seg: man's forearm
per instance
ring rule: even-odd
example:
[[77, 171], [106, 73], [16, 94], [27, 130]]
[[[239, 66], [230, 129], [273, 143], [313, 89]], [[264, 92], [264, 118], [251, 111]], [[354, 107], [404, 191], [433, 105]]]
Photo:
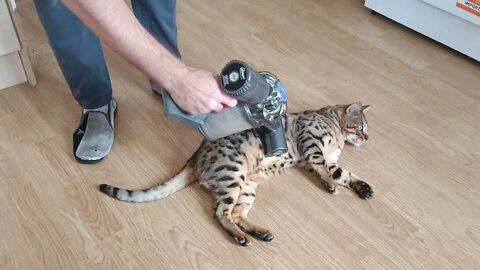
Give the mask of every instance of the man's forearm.
[[[215, 75], [208, 71], [189, 67], [172, 54], [143, 28], [129, 9], [124, 0], [60, 0], [110, 47], [121, 56], [144, 72], [151, 79], [160, 84], [169, 91], [176, 104], [185, 111], [192, 114], [201, 114], [223, 110], [223, 104], [236, 107], [237, 101], [223, 92]], [[63, 25], [57, 27], [69, 27]], [[189, 80], [183, 80], [186, 76]]]
[[[184, 64], [153, 38], [136, 19], [123, 0], [61, 0], [74, 13], [93, 31], [98, 35], [100, 39], [116, 52], [145, 73], [152, 79], [156, 81], [169, 90], [175, 84], [175, 80], [180, 77], [182, 73], [186, 71], [187, 66]], [[66, 27], [60, 25], [57, 27]]]

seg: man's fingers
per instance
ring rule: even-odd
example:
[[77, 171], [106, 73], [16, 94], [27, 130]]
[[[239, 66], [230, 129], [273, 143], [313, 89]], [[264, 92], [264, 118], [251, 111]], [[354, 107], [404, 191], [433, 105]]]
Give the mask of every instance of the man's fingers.
[[223, 93], [222, 92], [222, 97], [220, 101], [222, 103], [228, 106], [229, 107], [234, 107], [237, 105], [238, 101], [235, 99]]
[[213, 109], [214, 112], [219, 112], [223, 110], [223, 105], [220, 103], [218, 103]]

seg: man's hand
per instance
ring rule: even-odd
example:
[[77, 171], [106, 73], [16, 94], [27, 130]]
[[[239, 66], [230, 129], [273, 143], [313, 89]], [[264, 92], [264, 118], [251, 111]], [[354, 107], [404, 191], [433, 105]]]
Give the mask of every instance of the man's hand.
[[223, 109], [223, 104], [229, 107], [234, 107], [238, 103], [235, 99], [225, 94], [221, 89], [219, 83], [219, 78], [207, 71], [188, 67], [184, 72], [176, 74], [176, 80], [172, 82], [171, 89], [167, 89], [178, 106], [187, 112], [193, 114], [200, 114], [209, 113], [213, 111], [218, 112]]

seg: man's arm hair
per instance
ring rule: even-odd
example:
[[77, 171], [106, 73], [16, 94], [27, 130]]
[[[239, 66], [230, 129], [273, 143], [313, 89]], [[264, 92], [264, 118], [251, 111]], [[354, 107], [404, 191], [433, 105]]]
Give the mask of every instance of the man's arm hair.
[[[104, 42], [117, 53], [142, 71], [151, 79], [160, 84], [168, 90], [175, 84], [174, 80], [178, 80], [183, 73], [187, 72], [188, 67], [176, 57], [170, 53], [167, 49], [148, 33], [138, 21], [123, 0], [62, 0], [62, 2], [88, 26]], [[65, 27], [61, 25], [57, 27]]]

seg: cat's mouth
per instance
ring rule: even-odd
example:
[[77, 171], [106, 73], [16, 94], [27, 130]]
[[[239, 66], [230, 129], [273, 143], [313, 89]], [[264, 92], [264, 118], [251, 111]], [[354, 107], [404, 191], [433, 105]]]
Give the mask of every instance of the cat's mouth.
[[348, 137], [347, 136], [346, 141], [349, 143], [354, 145], [358, 147], [364, 144], [365, 140], [361, 139], [357, 137]]

